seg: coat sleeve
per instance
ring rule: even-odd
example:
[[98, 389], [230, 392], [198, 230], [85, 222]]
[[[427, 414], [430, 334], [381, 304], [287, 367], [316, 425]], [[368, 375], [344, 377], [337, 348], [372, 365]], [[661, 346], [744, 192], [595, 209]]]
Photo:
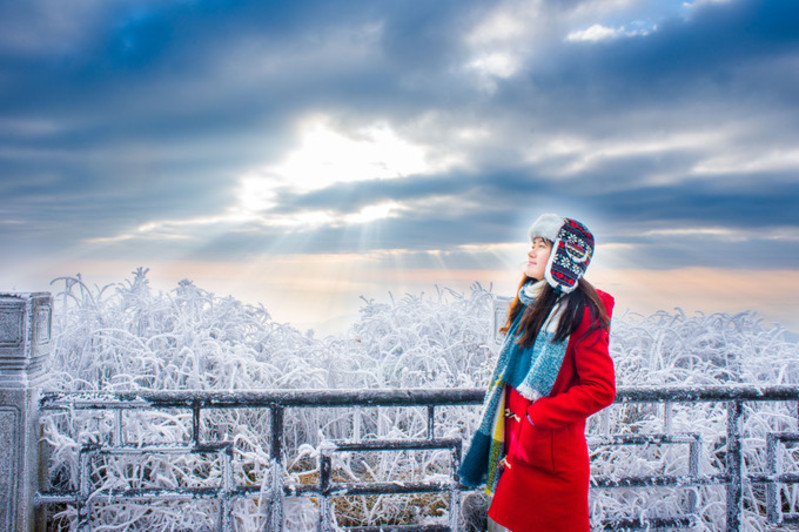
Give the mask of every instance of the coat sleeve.
[[[527, 413], [532, 423], [537, 427], [545, 429], [554, 429], [583, 420], [592, 414], [611, 404], [615, 397], [615, 373], [613, 363], [608, 351], [609, 329], [598, 329], [585, 337], [585, 332], [590, 326], [590, 316], [586, 310], [586, 315], [578, 329], [574, 332], [570, 341], [574, 342], [573, 355], [575, 374], [571, 380], [576, 382], [562, 393], [538, 399], [528, 407]], [[609, 317], [613, 306], [613, 297], [603, 293], [603, 302]], [[559, 379], [564, 375], [562, 369]]]

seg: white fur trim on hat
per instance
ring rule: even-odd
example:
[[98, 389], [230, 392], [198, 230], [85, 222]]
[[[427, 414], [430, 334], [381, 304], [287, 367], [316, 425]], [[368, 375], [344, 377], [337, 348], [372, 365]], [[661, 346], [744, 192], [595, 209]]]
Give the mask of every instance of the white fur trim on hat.
[[562, 217], [552, 213], [545, 213], [540, 216], [532, 225], [529, 230], [529, 235], [531, 242], [535, 237], [540, 237], [553, 242], [557, 239], [560, 228], [564, 225], [565, 219]]

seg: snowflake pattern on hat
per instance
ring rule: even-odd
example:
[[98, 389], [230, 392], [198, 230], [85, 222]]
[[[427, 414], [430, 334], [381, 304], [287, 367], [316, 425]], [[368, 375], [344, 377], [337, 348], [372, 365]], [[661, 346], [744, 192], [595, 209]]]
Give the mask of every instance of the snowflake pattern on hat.
[[566, 293], [570, 293], [576, 288], [579, 279], [585, 272], [590, 262], [594, 247], [594, 238], [590, 231], [583, 224], [567, 217], [558, 232], [557, 240], [553, 243], [553, 249], [545, 271], [545, 277], [551, 286]]

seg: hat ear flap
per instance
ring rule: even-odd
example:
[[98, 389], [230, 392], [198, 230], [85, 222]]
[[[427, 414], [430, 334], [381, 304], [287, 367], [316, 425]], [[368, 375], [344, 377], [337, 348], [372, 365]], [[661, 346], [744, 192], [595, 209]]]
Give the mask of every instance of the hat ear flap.
[[565, 224], [561, 228], [553, 245], [545, 270], [545, 278], [552, 287], [567, 294], [573, 292], [577, 287], [579, 280], [584, 274], [590, 262], [593, 251], [594, 243], [593, 236], [587, 228], [575, 220], [567, 219]]

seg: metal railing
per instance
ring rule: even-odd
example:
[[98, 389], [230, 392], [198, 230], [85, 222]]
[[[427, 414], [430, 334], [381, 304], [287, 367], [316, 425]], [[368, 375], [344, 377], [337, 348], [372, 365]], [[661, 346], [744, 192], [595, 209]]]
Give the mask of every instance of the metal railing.
[[[458, 483], [457, 468], [461, 454], [461, 440], [436, 437], [436, 411], [440, 406], [481, 405], [485, 391], [473, 389], [415, 389], [411, 390], [325, 390], [222, 393], [218, 392], [177, 391], [149, 392], [43, 393], [40, 404], [41, 411], [74, 410], [100, 410], [113, 412], [115, 421], [112, 441], [108, 444], [86, 443], [80, 449], [78, 490], [36, 493], [36, 506], [63, 503], [76, 505], [80, 530], [91, 530], [91, 504], [122, 500], [151, 501], [174, 501], [192, 499], [212, 499], [219, 502], [218, 530], [232, 531], [230, 507], [234, 500], [260, 493], [269, 503], [269, 530], [278, 531], [283, 529], [283, 496], [314, 496], [319, 502], [319, 525], [322, 530], [332, 530], [335, 522], [330, 498], [350, 495], [441, 492], [449, 495], [449, 525], [410, 527], [414, 530], [458, 530], [460, 526], [458, 511], [461, 491], [471, 491]], [[775, 525], [799, 522], [799, 513], [783, 514], [778, 488], [783, 484], [799, 484], [799, 474], [782, 473], [777, 450], [781, 443], [799, 442], [799, 432], [769, 432], [764, 443], [768, 459], [768, 471], [762, 474], [743, 475], [741, 436], [744, 403], [764, 401], [799, 402], [799, 386], [736, 386], [719, 387], [623, 387], [618, 389], [616, 403], [664, 403], [664, 432], [655, 434], [622, 434], [588, 438], [591, 446], [646, 445], [688, 445], [688, 474], [683, 476], [653, 475], [645, 477], [592, 478], [592, 488], [692, 487], [723, 485], [726, 489], [726, 530], [740, 530], [744, 483], [765, 485], [768, 522]], [[427, 429], [425, 438], [405, 439], [332, 440], [321, 446], [318, 462], [319, 477], [315, 484], [288, 483], [283, 461], [284, 417], [286, 409], [320, 407], [349, 408], [358, 407], [427, 407]], [[203, 453], [216, 455], [220, 464], [221, 482], [217, 487], [185, 487], [173, 489], [130, 489], [113, 491], [91, 490], [91, 464], [100, 457], [117, 454], [144, 455], [149, 453]], [[231, 470], [232, 443], [226, 442], [204, 442], [201, 437], [201, 420], [204, 409], [266, 408], [271, 412], [270, 475], [267, 492], [259, 485], [237, 485]], [[411, 449], [446, 449], [452, 454], [449, 480], [440, 482], [336, 483], [331, 477], [331, 457], [333, 453], [359, 451], [380, 452]], [[727, 403], [727, 428], [724, 470], [722, 474], [705, 475], [699, 470], [701, 442], [698, 434], [672, 434], [670, 428], [671, 404], [697, 402]], [[186, 443], [132, 445], [123, 441], [122, 430], [125, 411], [176, 408], [191, 412], [191, 438]], [[690, 526], [696, 522], [696, 497], [689, 492], [687, 515], [603, 522], [607, 529]], [[389, 530], [389, 526], [355, 528], [351, 530]]]

